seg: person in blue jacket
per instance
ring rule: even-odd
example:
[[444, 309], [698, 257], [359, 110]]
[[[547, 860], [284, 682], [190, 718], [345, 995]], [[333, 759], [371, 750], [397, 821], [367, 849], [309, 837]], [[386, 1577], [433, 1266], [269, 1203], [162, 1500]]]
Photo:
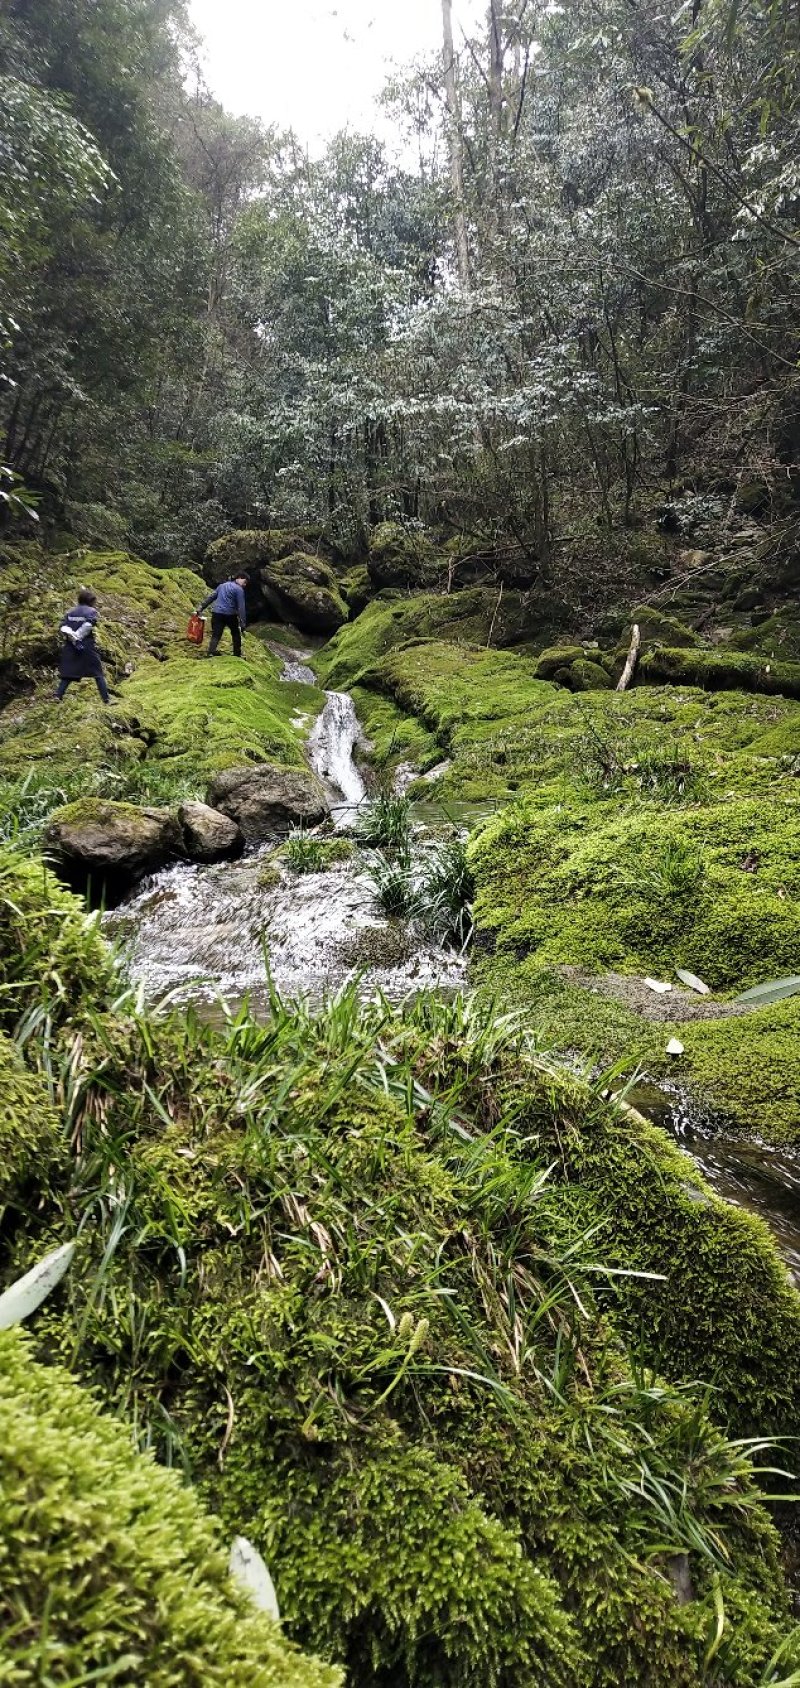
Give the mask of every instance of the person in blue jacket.
[[96, 595], [91, 588], [83, 586], [78, 589], [76, 605], [65, 614], [59, 630], [63, 641], [59, 656], [59, 681], [55, 694], [56, 700], [61, 701], [69, 685], [84, 678], [93, 678], [104, 704], [110, 701], [108, 688], [94, 636], [99, 617], [96, 605]]
[[241, 633], [246, 627], [245, 589], [249, 582], [249, 577], [242, 574], [220, 584], [201, 604], [196, 613], [200, 615], [209, 604], [213, 604], [211, 620], [211, 638], [208, 651], [208, 657], [216, 656], [222, 634], [226, 627], [230, 629], [234, 657], [242, 657]]

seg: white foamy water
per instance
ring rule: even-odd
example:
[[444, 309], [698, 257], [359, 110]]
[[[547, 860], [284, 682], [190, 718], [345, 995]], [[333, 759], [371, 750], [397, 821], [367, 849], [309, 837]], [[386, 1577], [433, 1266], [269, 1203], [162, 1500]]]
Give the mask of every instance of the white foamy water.
[[362, 735], [352, 698], [347, 693], [325, 692], [326, 703], [311, 732], [308, 748], [312, 766], [322, 780], [331, 803], [333, 821], [337, 829], [348, 824], [354, 812], [366, 797], [366, 787], [354, 760], [354, 750], [361, 741]]
[[386, 918], [377, 901], [372, 883], [355, 858], [321, 873], [297, 875], [284, 868], [280, 883], [268, 888], [259, 883], [270, 849], [236, 862], [202, 867], [181, 864], [152, 877], [124, 904], [104, 917], [105, 931], [125, 944], [129, 974], [152, 1002], [174, 992], [178, 1000], [225, 1001], [233, 1005], [249, 994], [256, 1014], [267, 1005], [267, 963], [277, 989], [286, 996], [305, 995], [317, 1001], [359, 976], [365, 997], [381, 991], [394, 1003], [427, 987], [450, 992], [464, 985], [465, 959], [424, 941], [409, 923]]

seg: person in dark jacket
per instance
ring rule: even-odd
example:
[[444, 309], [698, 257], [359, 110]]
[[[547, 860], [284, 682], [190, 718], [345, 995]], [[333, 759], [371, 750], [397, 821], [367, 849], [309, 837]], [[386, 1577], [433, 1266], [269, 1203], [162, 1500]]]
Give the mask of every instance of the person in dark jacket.
[[55, 695], [60, 702], [69, 685], [84, 678], [93, 678], [104, 704], [110, 701], [108, 688], [94, 636], [99, 617], [96, 605], [96, 595], [90, 587], [81, 586], [78, 591], [76, 604], [65, 616], [59, 629], [63, 641], [59, 657], [59, 682]]
[[230, 629], [234, 657], [242, 657], [241, 633], [246, 627], [245, 589], [249, 582], [249, 577], [242, 574], [220, 584], [203, 602], [196, 613], [200, 615], [209, 604], [213, 604], [211, 620], [211, 638], [207, 656], [212, 657], [217, 654], [221, 636], [226, 627]]

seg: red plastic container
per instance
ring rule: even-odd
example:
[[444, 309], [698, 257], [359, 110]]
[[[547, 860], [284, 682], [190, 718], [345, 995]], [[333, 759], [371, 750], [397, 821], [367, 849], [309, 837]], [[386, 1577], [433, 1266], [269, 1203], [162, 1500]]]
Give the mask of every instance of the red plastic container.
[[205, 626], [205, 622], [204, 618], [194, 613], [189, 620], [187, 630], [187, 639], [192, 643], [196, 645], [202, 645], [204, 636]]

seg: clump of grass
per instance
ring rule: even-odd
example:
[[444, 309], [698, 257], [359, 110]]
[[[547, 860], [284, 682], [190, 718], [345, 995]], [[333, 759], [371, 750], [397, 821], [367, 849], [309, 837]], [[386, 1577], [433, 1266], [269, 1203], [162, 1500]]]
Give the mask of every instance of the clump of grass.
[[668, 837], [653, 858], [626, 870], [626, 883], [632, 892], [645, 897], [648, 901], [659, 900], [685, 899], [699, 895], [705, 881], [706, 869], [702, 854], [690, 840]]
[[351, 852], [352, 847], [347, 840], [338, 838], [323, 838], [306, 832], [301, 827], [291, 833], [283, 849], [283, 856], [290, 869], [299, 875], [323, 872], [340, 862], [347, 859]]
[[404, 850], [393, 856], [387, 855], [377, 850], [369, 853], [366, 859], [367, 871], [373, 882], [379, 903], [387, 914], [398, 917], [413, 917], [417, 910], [417, 889], [409, 851]]
[[465, 839], [455, 836], [435, 843], [425, 856], [422, 875], [417, 892], [417, 917], [439, 942], [447, 946], [463, 949], [470, 941], [473, 929], [472, 900], [474, 893], [474, 879], [468, 864]]
[[472, 936], [472, 901], [474, 882], [467, 862], [465, 841], [455, 836], [438, 840], [420, 852], [415, 862], [408, 847], [393, 856], [377, 850], [369, 855], [367, 864], [381, 907], [390, 915], [411, 919], [433, 940], [448, 947], [463, 949]]
[[411, 807], [409, 798], [388, 793], [381, 793], [360, 812], [355, 825], [355, 836], [359, 844], [371, 848], [402, 853], [408, 851], [411, 835]]
[[676, 748], [612, 738], [602, 735], [594, 723], [587, 720], [588, 731], [578, 744], [578, 765], [581, 777], [593, 791], [608, 796], [641, 796], [671, 806], [695, 800], [701, 795], [702, 772], [686, 753]]

